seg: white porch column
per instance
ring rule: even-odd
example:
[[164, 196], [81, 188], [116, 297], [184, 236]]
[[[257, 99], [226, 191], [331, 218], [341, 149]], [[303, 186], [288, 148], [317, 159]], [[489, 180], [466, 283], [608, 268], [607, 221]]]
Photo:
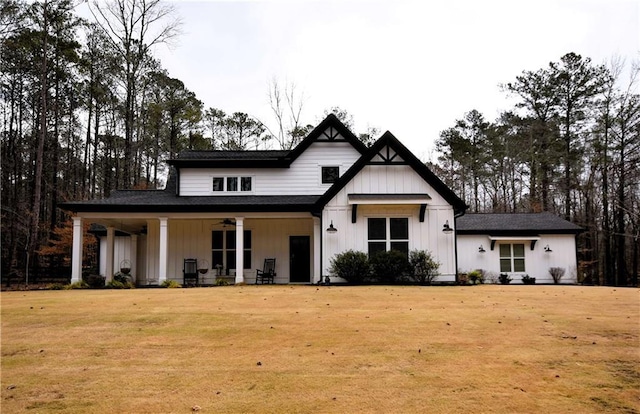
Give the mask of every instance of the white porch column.
[[131, 274], [134, 283], [137, 283], [138, 274], [137, 273], [137, 247], [138, 235], [133, 234], [130, 236], [131, 240], [131, 249], [129, 254], [130, 258], [131, 266]]
[[244, 282], [244, 276], [243, 272], [244, 266], [244, 230], [243, 217], [236, 217], [236, 269], [235, 282], [236, 284]]
[[80, 282], [82, 279], [83, 245], [83, 221], [81, 217], [73, 217], [73, 235], [72, 258], [72, 262], [71, 283]]
[[315, 283], [321, 281], [322, 274], [321, 269], [321, 260], [320, 262], [321, 250], [320, 248], [321, 244], [322, 230], [320, 224], [320, 217], [313, 217], [313, 271], [312, 282]]
[[168, 257], [168, 217], [160, 217], [159, 220], [160, 224], [159, 241], [159, 255], [158, 278], [158, 283], [161, 284], [167, 279]]
[[106, 282], [109, 282], [113, 280], [114, 272], [114, 252], [115, 232], [115, 228], [112, 226], [108, 226], [107, 229], [106, 257], [105, 278]]

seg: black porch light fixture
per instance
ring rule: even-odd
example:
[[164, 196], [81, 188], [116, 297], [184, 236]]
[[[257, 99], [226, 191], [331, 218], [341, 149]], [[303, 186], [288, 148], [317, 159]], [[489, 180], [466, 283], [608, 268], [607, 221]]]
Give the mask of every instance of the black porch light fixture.
[[553, 250], [549, 247], [548, 243], [544, 248], [544, 251], [548, 253], [551, 253], [552, 251]]
[[447, 219], [444, 225], [442, 231], [446, 234], [451, 234], [453, 232], [453, 228], [451, 228], [448, 222], [448, 220]]
[[329, 233], [336, 233], [338, 231], [337, 228], [335, 228], [332, 221], [331, 220], [330, 226], [325, 230]]
[[480, 245], [478, 250], [480, 254], [481, 253], [485, 253], [486, 251], [483, 246], [484, 245]]

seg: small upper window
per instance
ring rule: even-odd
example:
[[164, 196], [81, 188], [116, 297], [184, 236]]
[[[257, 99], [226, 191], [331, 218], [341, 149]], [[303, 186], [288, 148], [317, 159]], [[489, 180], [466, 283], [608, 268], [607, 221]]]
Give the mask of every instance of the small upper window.
[[238, 191], [238, 177], [227, 177], [227, 191], [231, 192]]
[[250, 177], [241, 177], [241, 191], [252, 191], [252, 178]]
[[224, 178], [222, 177], [213, 177], [213, 184], [212, 191], [217, 192], [225, 191], [224, 190]]
[[322, 183], [325, 184], [335, 183], [339, 177], [339, 167], [333, 166], [329, 167], [322, 167]]

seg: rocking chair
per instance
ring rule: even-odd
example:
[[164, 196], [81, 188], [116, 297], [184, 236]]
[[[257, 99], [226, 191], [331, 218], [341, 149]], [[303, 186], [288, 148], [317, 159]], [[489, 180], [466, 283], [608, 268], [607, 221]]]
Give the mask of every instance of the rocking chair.
[[260, 284], [269, 283], [274, 284], [275, 282], [274, 280], [276, 276], [275, 268], [275, 264], [276, 258], [268, 258], [264, 260], [264, 265], [262, 270], [256, 268], [256, 280], [255, 284], [262, 283]]
[[186, 286], [192, 285], [199, 286], [199, 279], [197, 265], [197, 259], [184, 259], [183, 268], [183, 285]]

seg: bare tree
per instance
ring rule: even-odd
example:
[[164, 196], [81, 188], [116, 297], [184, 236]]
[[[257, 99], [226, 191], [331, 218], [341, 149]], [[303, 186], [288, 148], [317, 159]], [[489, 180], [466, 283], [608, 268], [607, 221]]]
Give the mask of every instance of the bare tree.
[[276, 121], [277, 127], [276, 131], [270, 131], [271, 135], [275, 138], [281, 149], [290, 149], [296, 146], [304, 137], [309, 131], [309, 126], [303, 126], [301, 122], [301, 116], [305, 101], [304, 97], [304, 93], [298, 93], [295, 83], [291, 82], [284, 85], [284, 89], [279, 83], [275, 76], [269, 84], [268, 96], [270, 105]]
[[[174, 7], [164, 3], [160, 0], [111, 0], [107, 1], [95, 0], [89, 7], [97, 23], [107, 35], [113, 47], [120, 56], [122, 69], [121, 79], [125, 103], [124, 114], [125, 135], [124, 148], [124, 156], [126, 160], [133, 161], [133, 148], [135, 125], [137, 86], [140, 77], [151, 60], [151, 48], [157, 45], [168, 42], [179, 34], [180, 20], [176, 18], [171, 19], [174, 12]], [[123, 180], [125, 187], [131, 186], [132, 171], [127, 166], [123, 172]], [[124, 165], [133, 165], [130, 162]]]

